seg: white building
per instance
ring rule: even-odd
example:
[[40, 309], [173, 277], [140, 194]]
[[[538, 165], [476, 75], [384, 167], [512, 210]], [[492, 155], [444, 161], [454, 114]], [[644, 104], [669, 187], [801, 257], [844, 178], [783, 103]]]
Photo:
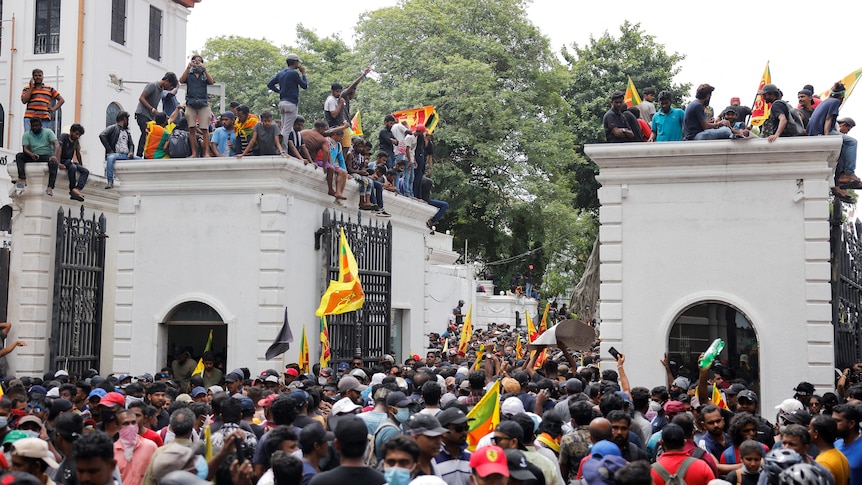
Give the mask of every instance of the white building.
[[771, 144], [764, 140], [592, 145], [585, 152], [600, 166], [601, 313], [602, 358], [608, 359], [611, 345], [626, 355], [627, 371], [630, 382], [649, 387], [665, 384], [660, 360], [666, 351], [679, 364], [694, 368], [699, 354], [718, 336], [729, 344], [719, 359], [738, 373], [749, 373], [757, 385], [764, 414], [793, 393], [792, 388], [801, 381], [812, 382], [821, 393], [834, 388], [834, 360], [831, 294], [829, 179], [841, 145], [840, 137], [782, 138]]
[[[44, 0], [4, 0], [0, 5], [2, 20], [2, 36], [0, 42], [0, 110], [0, 145], [15, 152], [20, 151], [25, 106], [20, 99], [22, 90], [29, 83], [33, 69], [41, 69], [44, 73], [45, 83], [57, 89], [66, 101], [59, 111], [61, 127], [57, 132], [67, 131], [71, 124], [77, 122], [84, 126], [86, 133], [82, 139], [82, 155], [87, 166], [94, 173], [103, 173], [104, 151], [97, 136], [107, 125], [115, 122], [116, 113], [123, 110], [133, 114], [140, 94], [146, 83], [159, 80], [168, 71], [180, 73], [186, 65], [185, 54], [187, 17], [196, 0], [82, 0], [76, 1]], [[133, 127], [133, 135], [138, 136], [138, 129]]]

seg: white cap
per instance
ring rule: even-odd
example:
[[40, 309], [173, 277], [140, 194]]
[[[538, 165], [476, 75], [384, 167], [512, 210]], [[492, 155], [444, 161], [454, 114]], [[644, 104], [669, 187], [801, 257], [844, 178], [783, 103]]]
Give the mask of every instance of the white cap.
[[349, 397], [345, 397], [335, 403], [332, 407], [330, 413], [331, 415], [336, 416], [343, 413], [351, 413], [356, 410], [361, 408], [361, 406], [355, 404]]
[[801, 410], [804, 408], [803, 404], [799, 401], [793, 398], [789, 398], [784, 400], [780, 405], [776, 406], [775, 405], [775, 409], [783, 412], [789, 414], [797, 410]]
[[505, 415], [512, 415], [516, 414], [525, 413], [525, 409], [522, 401], [516, 397], [510, 397], [503, 401], [501, 408], [501, 413]]

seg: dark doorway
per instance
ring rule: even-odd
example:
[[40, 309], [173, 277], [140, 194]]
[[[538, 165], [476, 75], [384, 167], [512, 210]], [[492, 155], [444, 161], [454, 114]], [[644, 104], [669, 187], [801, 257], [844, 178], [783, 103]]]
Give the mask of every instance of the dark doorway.
[[693, 383], [697, 381], [698, 371], [697, 362], [700, 354], [706, 350], [715, 338], [722, 338], [726, 345], [713, 368], [726, 372], [729, 381], [735, 379], [744, 380], [747, 388], [759, 393], [759, 347], [756, 333], [750, 321], [742, 312], [731, 306], [720, 302], [702, 302], [690, 307], [678, 316], [671, 329], [668, 344], [668, 358], [675, 363], [672, 367], [674, 374], [687, 375]]
[[197, 301], [191, 301], [180, 304], [176, 307], [167, 319], [167, 354], [163, 363], [167, 367], [173, 360], [176, 349], [187, 349], [196, 362], [203, 354], [211, 329], [213, 334], [212, 351], [215, 356], [215, 366], [224, 370], [226, 362], [227, 334], [227, 327], [218, 312], [208, 305]]

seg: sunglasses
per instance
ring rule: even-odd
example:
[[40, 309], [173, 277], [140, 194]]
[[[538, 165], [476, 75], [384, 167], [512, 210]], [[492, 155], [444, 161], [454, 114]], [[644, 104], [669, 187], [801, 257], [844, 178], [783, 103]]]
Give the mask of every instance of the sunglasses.
[[462, 425], [450, 425], [448, 428], [450, 431], [458, 433], [467, 431], [469, 427], [465, 424], [460, 424]]

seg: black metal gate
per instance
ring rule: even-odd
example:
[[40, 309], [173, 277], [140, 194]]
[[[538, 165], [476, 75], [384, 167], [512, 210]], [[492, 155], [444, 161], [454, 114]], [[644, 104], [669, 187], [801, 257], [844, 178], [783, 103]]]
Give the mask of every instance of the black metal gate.
[[857, 236], [862, 228], [857, 221], [855, 228], [856, 234], [845, 228], [843, 222], [844, 214], [842, 202], [836, 198], [833, 203], [831, 221], [832, 295], [834, 338], [835, 366], [842, 370], [862, 360], [862, 244]]
[[50, 341], [51, 357], [49, 370], [65, 369], [70, 373], [81, 374], [90, 367], [99, 370], [103, 305], [106, 220], [103, 213], [97, 220], [95, 214], [89, 219], [85, 219], [84, 208], [82, 205], [79, 217], [73, 217], [71, 209], [65, 215], [62, 209], [58, 209], [57, 226], [53, 304], [53, 314]]
[[321, 235], [323, 239], [325, 273], [321, 293], [330, 280], [338, 280], [340, 230], [343, 226], [349, 245], [355, 256], [359, 271], [359, 276], [365, 296], [365, 302], [361, 310], [327, 317], [330, 336], [330, 346], [332, 367], [338, 362], [349, 361], [356, 355], [369, 362], [376, 362], [386, 353], [390, 353], [391, 311], [392, 226], [388, 221], [384, 226], [376, 221], [363, 226], [360, 213], [355, 222], [341, 214], [338, 219], [326, 209], [323, 214], [323, 224], [316, 234], [315, 249], [321, 249]]

